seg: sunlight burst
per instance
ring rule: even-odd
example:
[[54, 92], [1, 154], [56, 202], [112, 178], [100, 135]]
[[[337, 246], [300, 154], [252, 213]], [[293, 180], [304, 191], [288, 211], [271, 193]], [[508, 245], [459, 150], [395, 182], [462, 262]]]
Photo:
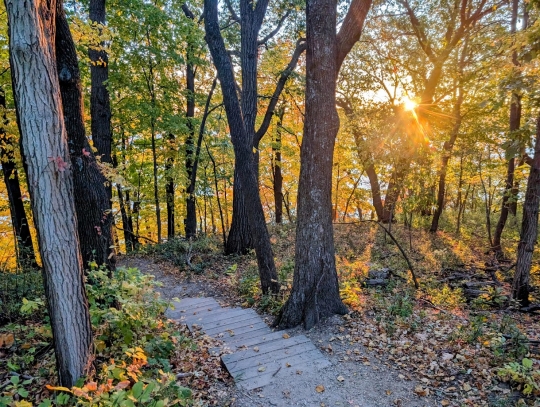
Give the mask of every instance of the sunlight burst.
[[408, 98], [405, 98], [403, 104], [405, 110], [408, 111], [413, 111], [418, 107], [418, 103]]

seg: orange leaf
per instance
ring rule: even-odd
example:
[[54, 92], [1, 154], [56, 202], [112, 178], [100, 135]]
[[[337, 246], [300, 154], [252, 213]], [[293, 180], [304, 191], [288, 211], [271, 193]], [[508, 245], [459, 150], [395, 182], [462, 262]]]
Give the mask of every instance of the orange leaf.
[[115, 389], [123, 389], [129, 386], [132, 383], [128, 380], [126, 380], [119, 382], [115, 387]]

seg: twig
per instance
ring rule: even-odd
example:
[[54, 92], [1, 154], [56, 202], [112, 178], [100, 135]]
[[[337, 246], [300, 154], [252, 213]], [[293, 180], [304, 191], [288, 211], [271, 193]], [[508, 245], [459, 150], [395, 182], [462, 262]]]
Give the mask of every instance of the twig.
[[185, 373], [180, 373], [176, 374], [176, 379], [178, 379], [192, 376], [195, 374], [192, 372], [189, 372]]
[[361, 220], [354, 222], [336, 222], [336, 224], [343, 224], [345, 225], [363, 223], [374, 223], [384, 230], [386, 233], [392, 240], [396, 245], [405, 259], [408, 265], [416, 290], [419, 288], [419, 284], [415, 274], [411, 263], [405, 252], [401, 246], [389, 230], [384, 227], [380, 222], [373, 220]]

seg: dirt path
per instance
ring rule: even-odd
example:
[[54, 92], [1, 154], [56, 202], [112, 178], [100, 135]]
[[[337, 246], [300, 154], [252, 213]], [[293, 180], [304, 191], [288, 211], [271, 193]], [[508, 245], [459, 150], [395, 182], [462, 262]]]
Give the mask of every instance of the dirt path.
[[[420, 384], [397, 371], [384, 365], [380, 360], [372, 357], [362, 345], [348, 340], [345, 327], [346, 319], [336, 316], [321, 323], [307, 333], [301, 328], [296, 328], [296, 332], [305, 334], [330, 360], [331, 366], [319, 372], [298, 372], [298, 380], [294, 380], [294, 387], [289, 380], [277, 380], [268, 386], [248, 392], [239, 390], [232, 384], [223, 389], [223, 404], [237, 407], [296, 406], [345, 406], [378, 407], [401, 406], [406, 407], [437, 406], [437, 402], [429, 397], [417, 397], [415, 390]], [[187, 281], [172, 266], [165, 263], [155, 263], [151, 258], [139, 257], [121, 257], [119, 263], [123, 267], [136, 267], [153, 276], [164, 285], [159, 290], [165, 299], [205, 296], [212, 296], [222, 305], [239, 305], [239, 301], [232, 297], [227, 297], [217, 286], [205, 281], [193, 280]], [[271, 322], [272, 316], [262, 316], [267, 322]]]

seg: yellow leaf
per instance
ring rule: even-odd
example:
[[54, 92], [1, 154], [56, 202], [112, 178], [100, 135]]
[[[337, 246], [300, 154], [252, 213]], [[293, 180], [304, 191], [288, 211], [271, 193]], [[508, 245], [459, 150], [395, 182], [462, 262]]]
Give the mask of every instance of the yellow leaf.
[[32, 403], [29, 402], [25, 400], [20, 400], [22, 401], [15, 402], [15, 407], [32, 407]]
[[315, 388], [318, 393], [321, 393], [325, 391], [325, 387], [322, 385], [317, 385], [319, 386], [315, 386], [317, 387]]
[[291, 336], [286, 333], [285, 333], [281, 336], [285, 339], [289, 339], [290, 337]]
[[49, 390], [54, 391], [63, 391], [67, 392], [72, 393], [70, 389], [65, 387], [59, 386], [55, 386], [48, 385], [44, 386]]

